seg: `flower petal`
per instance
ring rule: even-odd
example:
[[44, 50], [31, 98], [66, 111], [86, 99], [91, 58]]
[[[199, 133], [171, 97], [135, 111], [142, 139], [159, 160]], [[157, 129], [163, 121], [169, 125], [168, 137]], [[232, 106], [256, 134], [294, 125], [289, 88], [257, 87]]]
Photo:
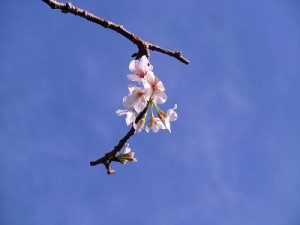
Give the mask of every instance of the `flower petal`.
[[123, 105], [126, 107], [132, 107], [135, 103], [137, 100], [137, 96], [135, 95], [130, 94], [130, 95], [123, 97]]
[[167, 96], [164, 92], [156, 91], [153, 95], [153, 100], [158, 104], [162, 104], [166, 102], [167, 98]]
[[148, 71], [152, 71], [153, 70], [153, 66], [151, 65], [150, 64], [148, 59], [145, 55], [141, 57], [140, 60], [132, 60], [129, 65], [129, 70], [137, 75], [141, 78], [143, 78], [146, 74]]
[[142, 79], [140, 78], [141, 77], [135, 74], [128, 74], [127, 76], [129, 80], [134, 81], [141, 82]]
[[128, 110], [124, 109], [126, 110], [121, 110], [119, 109], [115, 112], [120, 116], [126, 114], [127, 114]]

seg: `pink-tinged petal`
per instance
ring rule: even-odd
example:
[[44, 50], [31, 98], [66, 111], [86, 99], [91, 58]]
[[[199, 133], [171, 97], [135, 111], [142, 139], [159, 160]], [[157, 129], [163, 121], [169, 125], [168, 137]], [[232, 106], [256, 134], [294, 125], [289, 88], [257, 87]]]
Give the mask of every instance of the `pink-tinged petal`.
[[153, 95], [153, 97], [152, 97], [155, 103], [156, 102], [157, 104], [161, 104], [165, 103], [167, 99], [167, 95], [163, 92], [156, 91]]
[[148, 71], [152, 71], [153, 69], [153, 67], [150, 63], [148, 58], [144, 55], [144, 56], [141, 57], [140, 62], [140, 66], [142, 69], [144, 73], [144, 76]]
[[146, 55], [144, 55], [140, 58], [140, 62], [143, 64], [147, 65], [149, 62], [149, 61]]
[[148, 90], [152, 92], [152, 85], [150, 83], [149, 84], [145, 78], [143, 79], [142, 80], [143, 88], [144, 90]]
[[127, 112], [125, 121], [126, 121], [127, 126], [130, 124], [135, 122], [136, 116], [134, 111], [131, 110]]
[[141, 82], [142, 80], [142, 78], [139, 78], [141, 77], [135, 74], [130, 74], [126, 76], [128, 77], [128, 79], [132, 81], [134, 81]]
[[116, 112], [119, 116], [127, 114], [126, 115], [126, 119], [125, 119], [127, 126], [132, 123], [135, 122], [136, 114], [137, 113], [133, 110], [126, 109], [124, 110], [119, 110], [121, 109], [117, 110]]
[[166, 119], [164, 122], [166, 129], [168, 129], [171, 134], [171, 130], [170, 123], [169, 119]]
[[134, 124], [134, 127], [137, 133], [140, 133], [144, 127], [145, 121], [145, 119], [142, 119], [137, 122], [139, 123]]
[[158, 81], [157, 86], [157, 90], [164, 92], [165, 90], [165, 88], [162, 81]]
[[152, 131], [155, 133], [156, 133], [160, 130], [158, 129], [166, 129], [164, 125], [160, 119], [158, 118], [154, 118], [152, 127]]
[[170, 121], [174, 121], [177, 120], [178, 116], [176, 112], [173, 110], [177, 109], [177, 105], [176, 103], [173, 109], [169, 109], [167, 112], [167, 114], [169, 118]]
[[141, 90], [141, 88], [130, 84], [129, 83], [128, 88], [129, 92], [131, 93]]
[[158, 124], [154, 123], [152, 126], [152, 130], [155, 134], [156, 133], [159, 131], [160, 127], [159, 128]]
[[145, 80], [144, 78], [143, 84], [151, 84], [152, 87], [156, 82], [156, 78], [153, 72], [152, 71], [148, 71], [146, 75], [145, 76]]
[[168, 111], [166, 112], [161, 111], [158, 107], [157, 109], [157, 113], [159, 117], [159, 118], [164, 124], [167, 130], [168, 128], [169, 132], [171, 132], [171, 128], [170, 121], [174, 121], [177, 120], [178, 117], [176, 112], [173, 110], [177, 109], [177, 107], [176, 103], [173, 109], [166, 110]]
[[164, 129], [166, 129], [165, 125], [163, 123], [159, 118], [155, 118], [157, 123], [158, 123], [159, 128]]
[[144, 96], [147, 101], [149, 100], [152, 95], [152, 88], [144, 88], [143, 92], [144, 90]]
[[156, 118], [152, 115], [154, 114], [152, 114], [149, 121], [146, 126], [146, 128], [145, 128], [147, 132], [149, 132], [151, 128], [153, 132], [156, 133], [160, 130], [158, 129], [166, 129], [163, 123], [159, 118]]
[[123, 100], [123, 105], [126, 107], [132, 107], [134, 105], [137, 100], [138, 99], [136, 95], [131, 94], [129, 95], [124, 97]]
[[132, 60], [129, 65], [129, 70], [137, 75], [141, 78], [143, 78], [146, 74], [148, 71], [152, 71], [153, 69], [153, 68], [150, 64], [148, 58], [146, 56], [142, 56], [140, 60]]
[[127, 114], [128, 110], [124, 109], [126, 110], [121, 110], [119, 109], [115, 112], [120, 116], [126, 114]]
[[150, 117], [150, 119], [147, 124], [145, 128], [145, 129], [148, 134], [150, 130], [153, 125], [153, 120], [154, 122], [153, 118], [154, 120], [153, 112]]
[[137, 104], [134, 104], [134, 108], [136, 111], [136, 112], [140, 113], [138, 112], [144, 111], [142, 110], [146, 107], [147, 103], [145, 99], [141, 98], [135, 103]]
[[137, 68], [138, 70], [139, 61], [137, 60], [132, 60], [129, 65], [129, 70], [134, 73], [138, 74]]

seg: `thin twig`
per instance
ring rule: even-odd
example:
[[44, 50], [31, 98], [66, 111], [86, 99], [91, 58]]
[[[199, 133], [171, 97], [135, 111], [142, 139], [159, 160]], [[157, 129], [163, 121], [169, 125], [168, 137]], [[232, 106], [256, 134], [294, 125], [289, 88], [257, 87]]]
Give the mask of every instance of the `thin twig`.
[[139, 58], [143, 55], [149, 56], [149, 49], [153, 51], [157, 51], [175, 58], [184, 63], [189, 65], [189, 61], [183, 57], [180, 51], [171, 51], [153, 44], [145, 41], [133, 33], [124, 28], [123, 26], [107, 20], [97, 16], [83, 9], [81, 9], [74, 5], [70, 2], [65, 3], [61, 3], [54, 0], [41, 0], [49, 5], [53, 9], [60, 9], [64, 13], [70, 13], [81, 17], [98, 24], [104, 27], [115, 31], [123, 36], [129, 40], [133, 43], [138, 47], [138, 52], [131, 55], [134, 57]]
[[[114, 149], [107, 153], [102, 157], [94, 161], [91, 161], [90, 164], [91, 166], [95, 166], [99, 164], [104, 164], [107, 170], [108, 175], [109, 174], [113, 174], [115, 172], [110, 165], [111, 162], [114, 161], [119, 161], [116, 156], [116, 155], [123, 147], [130, 138], [130, 137], [134, 135], [135, 131], [135, 128], [132, 126], [131, 128], [123, 138], [119, 141], [118, 145], [114, 146]], [[145, 115], [147, 111], [149, 106], [149, 101], [147, 105], [143, 110], [136, 118], [135, 123], [139, 123], [137, 122]]]

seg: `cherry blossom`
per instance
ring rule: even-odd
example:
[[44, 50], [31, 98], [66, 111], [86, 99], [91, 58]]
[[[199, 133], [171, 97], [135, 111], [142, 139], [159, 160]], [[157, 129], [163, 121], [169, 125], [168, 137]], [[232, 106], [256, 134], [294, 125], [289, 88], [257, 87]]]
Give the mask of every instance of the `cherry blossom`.
[[136, 81], [141, 82], [142, 80], [148, 72], [153, 70], [153, 66], [150, 63], [147, 57], [145, 55], [141, 57], [140, 60], [132, 60], [129, 65], [129, 67], [130, 71], [134, 74], [131, 74], [127, 75], [128, 79], [133, 80], [131, 81]]
[[158, 107], [157, 110], [158, 117], [162, 120], [162, 121], [167, 129], [168, 129], [170, 133], [171, 132], [170, 121], [174, 121], [177, 120], [178, 117], [176, 112], [173, 110], [177, 109], [177, 107], [176, 103], [173, 109], [168, 109], [167, 112], [165, 112], [161, 111]]
[[[167, 99], [167, 95], [165, 93], [165, 88], [163, 83], [153, 72], [153, 67], [146, 56], [142, 56], [140, 60], [132, 60], [129, 65], [129, 69], [135, 74], [128, 75], [128, 78], [133, 81], [138, 81], [140, 86], [130, 85], [128, 86], [129, 94], [123, 98], [123, 105], [129, 109], [118, 110], [115, 112], [119, 115], [127, 115], [125, 120], [127, 125], [132, 124], [135, 131], [137, 133], [141, 132], [145, 127], [146, 132], [149, 132], [151, 129], [155, 134], [161, 129], [167, 129], [171, 133], [171, 128], [170, 121], [175, 121], [178, 117], [175, 111], [177, 105], [175, 104], [174, 108], [167, 110], [167, 112], [162, 111], [157, 105], [165, 103]], [[145, 111], [141, 117], [136, 123], [136, 118], [137, 114], [142, 112], [144, 109]], [[151, 109], [150, 119], [145, 126], [146, 121], [147, 113]], [[153, 113], [153, 107], [157, 108], [156, 109], [157, 117], [155, 117]]]
[[130, 95], [126, 96], [123, 98], [123, 102], [124, 106], [129, 107], [133, 107], [137, 113], [141, 112], [146, 106], [149, 99], [145, 97], [145, 89], [144, 91], [141, 87], [133, 86], [129, 86], [128, 88], [130, 93], [128, 94]]
[[116, 112], [119, 116], [127, 114], [126, 115], [126, 119], [125, 119], [127, 126], [130, 124], [135, 122], [136, 116], [136, 111], [134, 110], [125, 109], [123, 110], [118, 109]]
[[147, 131], [145, 132], [149, 132], [151, 128], [153, 132], [156, 133], [160, 130], [158, 129], [166, 129], [165, 125], [163, 123], [160, 119], [161, 118], [154, 117], [153, 112], [152, 114], [149, 121], [146, 126], [145, 130]]
[[165, 88], [162, 82], [155, 76], [153, 72], [148, 72], [145, 77], [146, 78], [142, 80], [146, 96], [149, 97], [153, 96], [152, 97], [153, 101], [157, 104], [161, 104], [165, 103], [167, 99], [167, 95], [164, 93], [165, 89]]

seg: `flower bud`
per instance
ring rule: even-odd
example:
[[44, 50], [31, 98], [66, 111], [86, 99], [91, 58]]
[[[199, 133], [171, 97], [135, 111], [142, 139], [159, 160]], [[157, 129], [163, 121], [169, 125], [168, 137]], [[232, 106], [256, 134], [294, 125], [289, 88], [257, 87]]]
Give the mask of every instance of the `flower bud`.
[[133, 162], [137, 162], [137, 159], [134, 157], [135, 153], [131, 151], [130, 147], [129, 149], [129, 145], [128, 143], [124, 151], [125, 152], [123, 152], [118, 155], [117, 156], [117, 157], [120, 162], [121, 163], [125, 165], [127, 161]]

